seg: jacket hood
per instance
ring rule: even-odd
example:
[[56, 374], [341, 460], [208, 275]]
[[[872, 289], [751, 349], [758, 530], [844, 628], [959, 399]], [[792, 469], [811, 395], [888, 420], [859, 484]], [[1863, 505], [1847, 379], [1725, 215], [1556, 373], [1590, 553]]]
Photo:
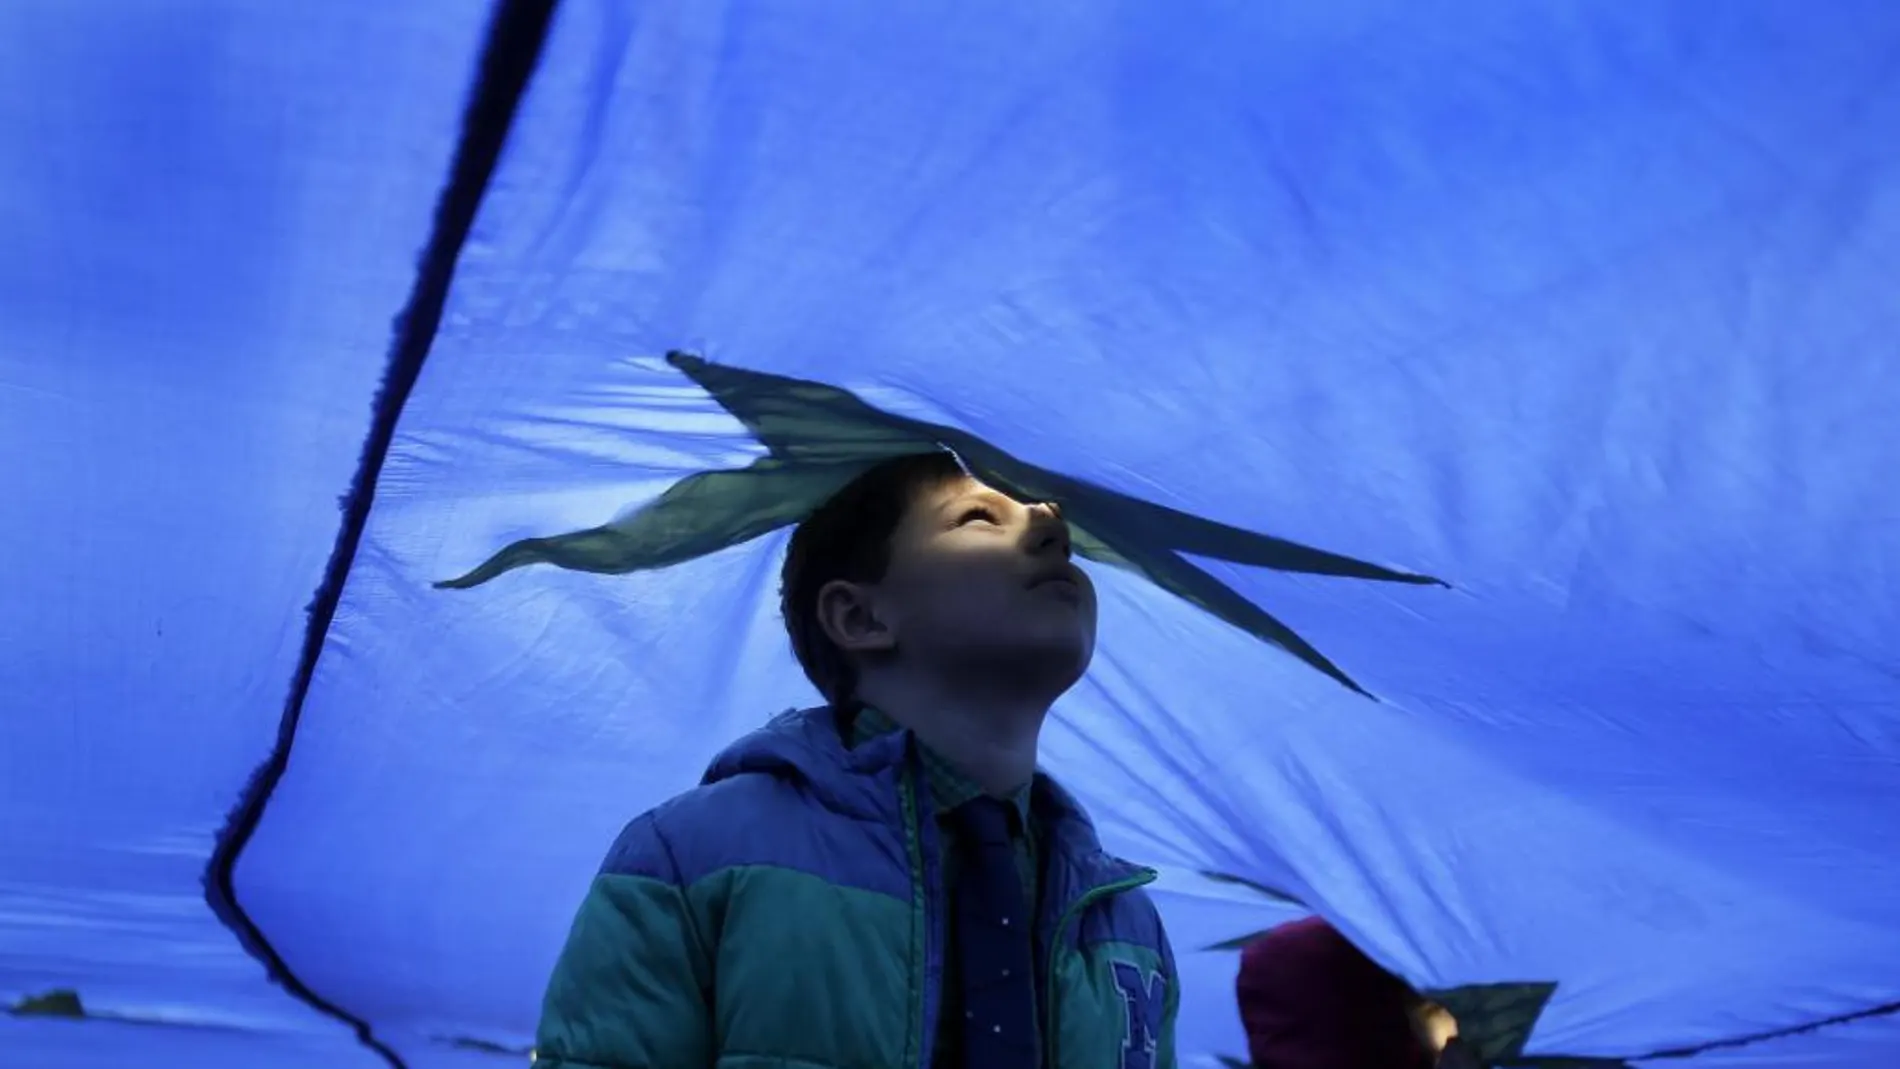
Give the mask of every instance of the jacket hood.
[[822, 803], [837, 811], [865, 818], [883, 818], [890, 807], [891, 787], [906, 758], [905, 733], [899, 732], [848, 750], [845, 745], [837, 711], [827, 706], [782, 712], [762, 727], [738, 739], [715, 757], [700, 780], [704, 786], [745, 774], [761, 774], [798, 781]]

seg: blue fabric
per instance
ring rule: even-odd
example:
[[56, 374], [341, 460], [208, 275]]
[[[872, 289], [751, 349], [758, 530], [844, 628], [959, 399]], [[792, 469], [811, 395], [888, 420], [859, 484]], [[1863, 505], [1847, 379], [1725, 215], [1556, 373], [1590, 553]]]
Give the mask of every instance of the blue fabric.
[[[214, 841], [244, 785], [274, 746], [313, 591], [322, 580], [391, 345], [393, 319], [408, 299], [456, 139], [487, 12], [465, 2], [266, 4], [221, 0], [159, 5], [103, 0], [28, 0], [0, 5], [0, 592], [0, 1012], [27, 996], [71, 989], [101, 1021], [0, 1019], [4, 1059], [56, 1069], [158, 1065], [372, 1068], [383, 1064], [344, 1026], [288, 995], [205, 906], [204, 874]], [[301, 892], [251, 868], [242, 888], [256, 899]], [[467, 1064], [468, 1052], [445, 1051], [441, 1065]]]
[[[1894, 266], [1900, 259], [1900, 12], [1891, 3], [1307, 2], [717, 4], [564, 0], [394, 441], [278, 787], [235, 871], [237, 891], [290, 970], [417, 1066], [475, 1065], [527, 1044], [541, 985], [601, 851], [631, 815], [691, 786], [717, 753], [808, 693], [775, 619], [782, 528], [658, 570], [610, 574], [530, 566], [468, 590], [435, 589], [514, 541], [612, 524], [694, 474], [744, 467], [765, 447], [664, 353], [845, 388], [878, 410], [946, 426], [1079, 484], [1448, 583], [1448, 589], [1299, 574], [1192, 552], [1186, 562], [1326, 655], [1373, 699], [1105, 554], [1087, 565], [1102, 592], [1101, 645], [1087, 679], [1057, 707], [1043, 755], [1116, 853], [1164, 870], [1156, 894], [1179, 952], [1184, 1062], [1240, 1054], [1231, 941], [1314, 909], [1416, 986], [1555, 983], [1525, 1050], [1725, 1069], [1891, 1069], [1900, 1004], [1900, 696]], [[200, 881], [213, 837], [275, 739], [300, 640], [445, 174], [486, 11], [469, 5], [27, 2], [0, 23], [0, 789], [0, 1001], [67, 987], [119, 1022], [0, 1019], [0, 1044], [27, 1064], [126, 1065], [141, 1051], [198, 1065], [379, 1065], [347, 1027], [284, 993], [205, 908]]]

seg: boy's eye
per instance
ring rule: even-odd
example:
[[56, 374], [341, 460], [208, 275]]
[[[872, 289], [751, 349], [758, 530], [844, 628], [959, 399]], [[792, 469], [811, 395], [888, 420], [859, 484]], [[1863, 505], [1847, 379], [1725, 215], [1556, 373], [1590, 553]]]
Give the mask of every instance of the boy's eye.
[[980, 521], [993, 524], [997, 522], [994, 512], [989, 507], [979, 505], [970, 507], [960, 514], [956, 522], [957, 527]]

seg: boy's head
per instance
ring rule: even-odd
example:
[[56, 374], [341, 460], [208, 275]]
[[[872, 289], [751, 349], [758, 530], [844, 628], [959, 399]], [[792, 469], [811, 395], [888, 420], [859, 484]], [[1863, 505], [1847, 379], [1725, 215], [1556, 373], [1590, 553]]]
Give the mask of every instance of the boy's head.
[[1031, 695], [1045, 690], [1050, 701], [1080, 678], [1093, 653], [1096, 619], [1095, 593], [1087, 577], [1072, 563], [1067, 525], [1051, 505], [1020, 503], [969, 476], [949, 453], [937, 452], [882, 461], [839, 491], [794, 530], [782, 575], [782, 610], [795, 654], [812, 682], [835, 705], [856, 699], [865, 676], [902, 671]]

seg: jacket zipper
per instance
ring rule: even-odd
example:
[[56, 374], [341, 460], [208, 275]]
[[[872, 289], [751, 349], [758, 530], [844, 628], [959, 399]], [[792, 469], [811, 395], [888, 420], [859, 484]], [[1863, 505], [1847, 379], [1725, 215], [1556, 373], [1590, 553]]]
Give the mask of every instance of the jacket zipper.
[[940, 952], [943, 939], [942, 908], [929, 858], [913, 770], [907, 764], [902, 779], [900, 797], [913, 884], [919, 888], [923, 905], [922, 909], [920, 941], [922, 952], [916, 959], [912, 971], [912, 979], [917, 995], [913, 1009], [917, 1040], [917, 1069], [930, 1069], [933, 1058], [937, 1029], [932, 1009], [941, 1005], [941, 993], [932, 993], [930, 979], [930, 960], [933, 949]]
[[1068, 926], [1082, 911], [1101, 899], [1141, 887], [1156, 881], [1158, 874], [1155, 870], [1145, 869], [1125, 879], [1091, 888], [1067, 907], [1050, 933], [1048, 945], [1044, 1003], [1047, 1034], [1044, 1043], [1046, 1069], [1062, 1069], [1057, 1050], [1059, 1039], [1056, 952], [1062, 941], [1062, 935]]

